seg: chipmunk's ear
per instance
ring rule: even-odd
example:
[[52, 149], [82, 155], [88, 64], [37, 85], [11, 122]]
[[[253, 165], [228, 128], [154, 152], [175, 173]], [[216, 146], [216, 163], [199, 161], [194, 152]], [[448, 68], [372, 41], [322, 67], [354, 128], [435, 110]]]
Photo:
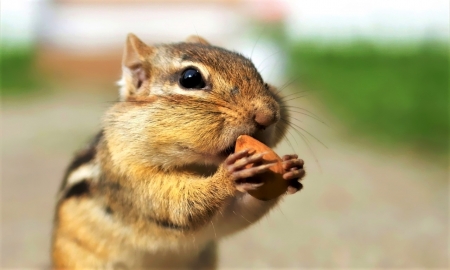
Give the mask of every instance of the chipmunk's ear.
[[210, 45], [210, 43], [203, 38], [197, 35], [192, 35], [188, 37], [185, 41], [187, 43], [197, 43], [205, 45]]
[[147, 59], [152, 53], [153, 49], [140, 40], [136, 35], [130, 33], [127, 37], [122, 59], [122, 68], [123, 72], [122, 79], [119, 83], [122, 87], [120, 93], [122, 101], [124, 100], [129, 96], [135, 94], [137, 90], [141, 87], [142, 83], [149, 78], [148, 65]]

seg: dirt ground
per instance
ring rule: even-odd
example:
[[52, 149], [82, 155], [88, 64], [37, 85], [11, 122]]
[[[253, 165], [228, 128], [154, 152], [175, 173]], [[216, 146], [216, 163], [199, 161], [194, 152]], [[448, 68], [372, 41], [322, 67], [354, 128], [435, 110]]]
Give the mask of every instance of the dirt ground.
[[[432, 160], [422, 159], [410, 152], [397, 150], [387, 151], [379, 148], [355, 144], [339, 135], [338, 128], [327, 128], [304, 116], [300, 116], [303, 126], [327, 145], [328, 149], [310, 139], [312, 152], [300, 138], [290, 138], [292, 147], [306, 161], [307, 175], [304, 181], [304, 188], [300, 193], [287, 197], [274, 211], [255, 226], [223, 241], [220, 250], [220, 269], [288, 269], [311, 268], [439, 268], [446, 269], [449, 265], [449, 243], [448, 172], [446, 167], [436, 165]], [[1, 173], [1, 269], [40, 269], [48, 266], [49, 258], [50, 236], [55, 195], [64, 169], [73, 153], [98, 129], [101, 114], [115, 98], [114, 93], [107, 95], [85, 92], [52, 95], [24, 101], [3, 100], [2, 110]], [[280, 154], [292, 153], [291, 146], [284, 144], [277, 149]]]

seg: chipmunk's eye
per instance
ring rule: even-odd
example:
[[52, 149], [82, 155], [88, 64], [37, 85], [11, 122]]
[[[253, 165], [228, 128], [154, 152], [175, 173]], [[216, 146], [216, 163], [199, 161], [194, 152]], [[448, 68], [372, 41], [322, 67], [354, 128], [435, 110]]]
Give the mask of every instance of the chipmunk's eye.
[[189, 89], [201, 89], [205, 87], [206, 85], [202, 77], [201, 73], [197, 70], [193, 68], [189, 68], [182, 72], [179, 82], [182, 87]]

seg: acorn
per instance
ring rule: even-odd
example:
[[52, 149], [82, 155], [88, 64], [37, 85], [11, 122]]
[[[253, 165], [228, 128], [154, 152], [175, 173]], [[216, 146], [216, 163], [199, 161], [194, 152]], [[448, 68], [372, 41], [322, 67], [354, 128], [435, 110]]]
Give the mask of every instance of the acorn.
[[235, 153], [245, 149], [252, 149], [258, 153], [262, 153], [266, 152], [263, 157], [263, 161], [259, 163], [246, 165], [246, 169], [251, 167], [276, 162], [269, 170], [254, 177], [259, 181], [264, 183], [262, 186], [255, 190], [247, 191], [250, 195], [260, 200], [267, 201], [276, 198], [286, 192], [289, 182], [282, 178], [285, 171], [282, 165], [282, 159], [268, 146], [248, 135], [242, 135], [237, 138], [235, 149]]

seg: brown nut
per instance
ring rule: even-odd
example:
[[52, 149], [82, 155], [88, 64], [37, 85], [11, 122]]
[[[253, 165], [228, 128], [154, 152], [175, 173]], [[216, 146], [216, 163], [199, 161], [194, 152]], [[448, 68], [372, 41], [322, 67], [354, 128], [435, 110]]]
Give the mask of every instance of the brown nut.
[[[267, 201], [275, 198], [286, 192], [288, 185], [288, 181], [283, 179], [283, 175], [285, 171], [282, 166], [282, 159], [270, 148], [264, 144], [257, 140], [249, 136], [245, 135], [241, 135], [237, 139], [235, 147], [235, 153], [245, 149], [252, 149], [256, 151], [256, 153], [261, 153], [268, 152], [263, 156], [263, 160], [262, 164], [277, 162], [272, 166], [271, 166], [267, 172], [258, 175], [257, 178], [265, 183], [265, 184], [255, 190], [247, 192], [257, 199]], [[249, 168], [256, 164], [251, 164], [246, 167]], [[255, 165], [261, 165], [260, 163]]]

